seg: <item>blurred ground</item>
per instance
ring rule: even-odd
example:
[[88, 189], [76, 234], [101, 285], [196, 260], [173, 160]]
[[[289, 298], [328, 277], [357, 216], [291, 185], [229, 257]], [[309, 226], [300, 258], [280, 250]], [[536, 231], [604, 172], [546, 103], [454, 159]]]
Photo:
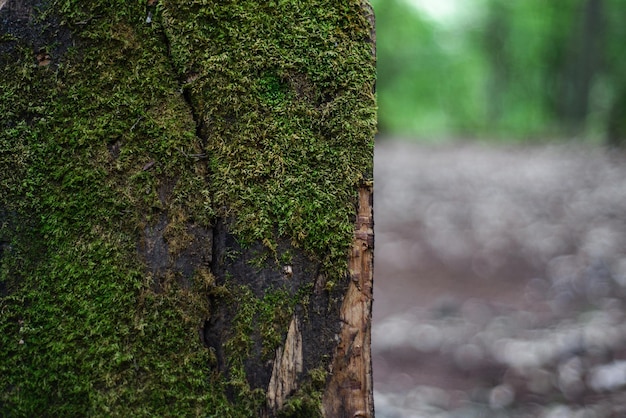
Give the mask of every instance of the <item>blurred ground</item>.
[[504, 417], [587, 418], [626, 417], [626, 322], [626, 162], [623, 157], [586, 145], [530, 147], [466, 145], [431, 146], [378, 140], [375, 159], [375, 201], [376, 243], [373, 344], [376, 413], [378, 418], [413, 417]]

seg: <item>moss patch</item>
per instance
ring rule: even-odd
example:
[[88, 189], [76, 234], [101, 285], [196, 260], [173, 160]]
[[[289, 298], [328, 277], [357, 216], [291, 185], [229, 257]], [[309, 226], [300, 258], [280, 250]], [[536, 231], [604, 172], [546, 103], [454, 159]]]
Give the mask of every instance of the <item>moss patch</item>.
[[[234, 372], [227, 386], [224, 377], [215, 371], [215, 357], [201, 343], [197, 330], [209, 315], [207, 300], [216, 293], [211, 273], [199, 269], [188, 279], [168, 271], [157, 288], [137, 248], [145, 232], [165, 215], [169, 223], [164, 235], [171, 258], [185, 251], [192, 239], [188, 226], [209, 229], [216, 217], [234, 219], [234, 231], [243, 245], [261, 241], [273, 249], [281, 236], [326, 266], [326, 274], [342, 281], [346, 267], [346, 251], [352, 235], [356, 185], [371, 173], [374, 100], [370, 93], [375, 74], [366, 40], [370, 31], [357, 1], [161, 1], [148, 25], [144, 2], [56, 0], [27, 2], [35, 19], [16, 22], [20, 29], [0, 38], [0, 226], [0, 313], [0, 415], [21, 416], [176, 416], [180, 415], [253, 416], [264, 399], [260, 391], [241, 391], [242, 403], [230, 403], [225, 395], [239, 377]], [[245, 338], [250, 317], [258, 318], [267, 357], [280, 341], [281, 329], [295, 305], [281, 303], [279, 290], [260, 298], [249, 298], [250, 316], [241, 315], [234, 323], [241, 328], [232, 338]], [[31, 39], [20, 35], [34, 31], [38, 35]]]
[[312, 0], [305, 3], [290, 1], [186, 2], [188, 1], [163, 1], [163, 15], [172, 56], [191, 102], [198, 111], [196, 117], [210, 157], [211, 193], [221, 216], [235, 218], [234, 230], [244, 244], [259, 241], [275, 246], [277, 236], [290, 237], [293, 244], [323, 262], [330, 275], [343, 278], [347, 248], [352, 238], [355, 195], [358, 183], [371, 173], [375, 111], [372, 90], [375, 74], [368, 37], [369, 28], [359, 1]]
[[[182, 287], [174, 280], [155, 294], [136, 249], [145, 223], [150, 222], [151, 214], [163, 211], [174, 214], [172, 223], [193, 221], [208, 226], [207, 206], [205, 169], [183, 154], [199, 152], [200, 147], [191, 113], [180, 91], [159, 27], [143, 25], [144, 8], [135, 2], [58, 2], [38, 16], [31, 31], [45, 30], [47, 16], [57, 16], [75, 34], [64, 57], [51, 55], [51, 63], [38, 62], [39, 47], [13, 39], [3, 41], [1, 95], [0, 164], [0, 199], [2, 209], [16, 220], [2, 223], [2, 241], [9, 243], [10, 251], [3, 251], [1, 279], [9, 291], [0, 301], [0, 415], [21, 416], [165, 416], [231, 408], [220, 393], [219, 378], [210, 371], [210, 355], [198, 338], [199, 323], [208, 315], [206, 279], [199, 274], [189, 288]], [[159, 199], [160, 182], [164, 179], [177, 179], [167, 200]], [[42, 48], [54, 50], [54, 36]]]

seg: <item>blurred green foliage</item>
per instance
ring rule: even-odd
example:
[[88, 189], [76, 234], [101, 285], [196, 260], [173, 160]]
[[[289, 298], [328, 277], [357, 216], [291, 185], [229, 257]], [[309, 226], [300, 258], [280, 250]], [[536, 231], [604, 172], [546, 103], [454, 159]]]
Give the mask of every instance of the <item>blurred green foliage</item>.
[[626, 0], [578, 0], [556, 1], [532, 0], [485, 0], [445, 1], [456, 5], [454, 13], [441, 17], [417, 6], [418, 0], [372, 0], [377, 16], [379, 128], [383, 134], [414, 136], [425, 139], [448, 138], [602, 138], [614, 143], [621, 142], [626, 135], [626, 25]]

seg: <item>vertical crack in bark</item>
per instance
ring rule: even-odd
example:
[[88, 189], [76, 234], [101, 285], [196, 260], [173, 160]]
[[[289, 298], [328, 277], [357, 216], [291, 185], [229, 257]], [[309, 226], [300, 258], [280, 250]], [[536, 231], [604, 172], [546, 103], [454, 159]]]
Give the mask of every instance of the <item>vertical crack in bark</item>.
[[340, 334], [340, 342], [337, 347], [332, 366], [332, 374], [323, 398], [324, 417], [373, 418], [374, 413], [371, 355], [371, 322], [374, 236], [373, 229], [373, 192], [371, 184], [364, 184], [359, 189], [359, 205], [352, 248], [349, 257], [349, 266], [351, 281], [341, 308], [341, 320], [343, 324]]
[[303, 370], [303, 342], [297, 317], [295, 314], [292, 318], [285, 341], [284, 347], [277, 347], [273, 369], [266, 396], [268, 408], [275, 413], [282, 408], [287, 397], [297, 389], [298, 378]]
[[[193, 102], [192, 94], [189, 88], [185, 86], [188, 80], [183, 80], [184, 75], [182, 75], [176, 67], [172, 54], [172, 49], [171, 42], [165, 22], [163, 22], [163, 26], [161, 32], [167, 50], [168, 58], [174, 74], [178, 74], [179, 78], [180, 92], [184, 100], [188, 107], [196, 127], [195, 134], [201, 141], [202, 149], [202, 153], [205, 153], [205, 149], [207, 137], [203, 120], [201, 114], [194, 105]], [[155, 8], [158, 0], [149, 7]]]
[[[181, 81], [181, 93], [184, 100], [188, 106], [196, 127], [195, 132], [196, 137], [200, 140], [203, 155], [206, 156], [206, 147], [208, 136], [205, 123], [201, 113], [194, 104], [191, 88], [188, 86], [189, 80]], [[169, 41], [166, 34], [168, 46], [168, 51], [171, 61], [171, 55]]]

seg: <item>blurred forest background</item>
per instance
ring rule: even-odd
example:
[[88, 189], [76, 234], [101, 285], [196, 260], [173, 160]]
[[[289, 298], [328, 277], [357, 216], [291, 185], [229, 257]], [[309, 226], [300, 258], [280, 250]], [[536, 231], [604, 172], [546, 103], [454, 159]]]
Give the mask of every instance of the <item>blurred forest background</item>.
[[626, 0], [569, 0], [557, 1], [533, 0], [372, 0], [377, 15], [379, 128], [382, 135], [407, 136], [430, 140], [445, 138], [501, 138], [539, 141], [556, 138], [619, 142], [626, 132]]
[[376, 416], [382, 418], [626, 418], [626, 153], [614, 146], [626, 146], [626, 0], [373, 0], [377, 21], [379, 132], [375, 149], [376, 254], [372, 338]]

